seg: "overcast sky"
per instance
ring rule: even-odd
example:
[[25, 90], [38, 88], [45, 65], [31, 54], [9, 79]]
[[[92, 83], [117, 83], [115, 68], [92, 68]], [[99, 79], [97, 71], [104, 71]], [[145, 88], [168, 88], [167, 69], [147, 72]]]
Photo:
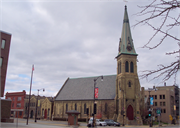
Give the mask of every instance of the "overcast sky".
[[[144, 17], [140, 17], [135, 14], [141, 10], [137, 5], [146, 5], [150, 0], [143, 1], [145, 0], [130, 0], [126, 3], [122, 1], [123, 0], [1, 0], [0, 4], [0, 28], [1, 30], [12, 34], [7, 75], [5, 90], [5, 92], [16, 92], [26, 90], [27, 95], [29, 93], [31, 73], [33, 63], [35, 68], [33, 75], [32, 94], [37, 94], [37, 89], [45, 88], [45, 92], [40, 91], [40, 95], [51, 96], [55, 96], [68, 77], [72, 78], [85, 77], [104, 75], [111, 75], [116, 74], [116, 70], [117, 66], [115, 57], [117, 56], [118, 52], [119, 39], [121, 35], [124, 13], [124, 7], [127, 3], [128, 14], [131, 26]], [[161, 47], [154, 50], [150, 50], [142, 48], [141, 47], [148, 42], [153, 33], [152, 29], [147, 26], [140, 25], [131, 29], [132, 36], [135, 48], [138, 55], [138, 74], [142, 71], [148, 69], [156, 69], [159, 63], [168, 64], [176, 58], [173, 56], [166, 56], [165, 52], [173, 51], [178, 49], [178, 45], [174, 44], [172, 40], [166, 40]], [[146, 88], [151, 87], [155, 84], [158, 86], [164, 85], [163, 84], [157, 85], [157, 81], [152, 81], [148, 82], [140, 79], [141, 86]], [[174, 80], [169, 80], [166, 85], [174, 85]], [[161, 37], [157, 37], [153, 42], [157, 42]], [[162, 21], [154, 21], [154, 24], [158, 24]], [[175, 30], [174, 33], [178, 34], [178, 30]]]

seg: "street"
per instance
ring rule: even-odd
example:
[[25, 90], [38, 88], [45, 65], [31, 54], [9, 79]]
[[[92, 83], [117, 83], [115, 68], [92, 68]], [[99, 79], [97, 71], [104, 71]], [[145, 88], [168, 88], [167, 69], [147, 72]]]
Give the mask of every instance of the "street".
[[[28, 124], [29, 125], [26, 125], [26, 121], [28, 120], [24, 119], [19, 119], [15, 118], [14, 121], [14, 123], [7, 123], [1, 122], [1, 128], [66, 128], [70, 127], [68, 128], [73, 128], [73, 126], [68, 126], [68, 125], [67, 121], [51, 121], [41, 120], [37, 120], [36, 124], [34, 121], [34, 119], [29, 119]], [[146, 125], [137, 126], [133, 125], [127, 125], [125, 126], [121, 126], [121, 128], [129, 127], [130, 128], [135, 128], [133, 127], [140, 128], [147, 128], [150, 126]], [[169, 124], [170, 125], [164, 125], [160, 127], [162, 128], [164, 127], [169, 128], [179, 128], [179, 125], [175, 125]], [[84, 128], [86, 127], [87, 128], [87, 124], [83, 122], [79, 122], [80, 126], [78, 127], [84, 127]], [[113, 126], [105, 126], [105, 128], [116, 128]], [[153, 128], [159, 128], [157, 124], [156, 126], [153, 126]], [[104, 128], [101, 126], [97, 126], [97, 128]]]

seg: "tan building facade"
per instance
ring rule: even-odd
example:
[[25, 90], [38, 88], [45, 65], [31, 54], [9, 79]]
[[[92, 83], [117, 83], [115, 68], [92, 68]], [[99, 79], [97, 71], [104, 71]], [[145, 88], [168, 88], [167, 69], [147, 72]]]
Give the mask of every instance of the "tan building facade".
[[[36, 114], [36, 104], [37, 104], [37, 119], [47, 119], [47, 113], [48, 111], [46, 111], [46, 118], [44, 118], [45, 113], [44, 113], [45, 111], [43, 111], [43, 113], [42, 112], [43, 109], [46, 110], [44, 108], [45, 105], [47, 109], [47, 103], [46, 103], [47, 101], [44, 102], [44, 100], [47, 98], [45, 96], [38, 96], [38, 102], [37, 102], [37, 96], [34, 95], [31, 95], [30, 99], [29, 118], [32, 118], [35, 119], [35, 114]], [[25, 106], [23, 111], [23, 118], [27, 118], [27, 113], [28, 113], [28, 105], [29, 105], [29, 95], [26, 95], [26, 97], [24, 102], [24, 105]], [[42, 105], [43, 105], [43, 109], [42, 109]], [[38, 102], [39, 102], [39, 105], [38, 105]], [[51, 98], [52, 99], [52, 98]], [[49, 106], [49, 105], [48, 105]], [[51, 108], [52, 109], [52, 108]], [[48, 119], [49, 119], [49, 118]]]
[[[174, 106], [176, 107], [175, 92], [173, 86], [163, 86], [165, 87], [161, 86], [163, 87], [159, 87], [155, 88], [157, 89], [156, 91], [154, 90], [150, 91], [146, 90], [145, 93], [145, 98], [146, 96], [148, 103], [149, 101], [149, 94], [151, 98], [152, 96], [153, 98], [153, 106], [152, 104], [151, 109], [153, 109], [152, 115], [159, 119], [159, 118], [156, 113], [157, 108], [160, 108], [161, 110], [161, 114], [160, 119], [161, 121], [166, 123], [170, 123], [172, 122], [169, 117], [170, 115], [174, 118], [176, 119], [177, 118], [176, 113], [176, 109], [175, 110]], [[149, 107], [149, 105], [145, 105], [147, 106], [148, 109]]]
[[53, 98], [49, 98], [47, 97], [42, 101], [41, 106], [41, 114], [42, 112], [41, 117], [48, 120], [52, 119], [53, 105]]

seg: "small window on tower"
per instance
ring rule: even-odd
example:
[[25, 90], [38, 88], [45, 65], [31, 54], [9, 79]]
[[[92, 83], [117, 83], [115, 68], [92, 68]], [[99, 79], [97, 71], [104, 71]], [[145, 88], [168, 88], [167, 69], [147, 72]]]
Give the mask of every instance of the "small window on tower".
[[129, 80], [129, 84], [128, 82], [129, 87], [131, 87], [131, 82]]
[[119, 66], [120, 70], [120, 74], [121, 72], [121, 61]]
[[128, 61], [126, 61], [125, 66], [125, 71], [128, 72], [129, 72], [129, 65]]
[[134, 71], [134, 65], [132, 61], [130, 64], [130, 72], [133, 73]]

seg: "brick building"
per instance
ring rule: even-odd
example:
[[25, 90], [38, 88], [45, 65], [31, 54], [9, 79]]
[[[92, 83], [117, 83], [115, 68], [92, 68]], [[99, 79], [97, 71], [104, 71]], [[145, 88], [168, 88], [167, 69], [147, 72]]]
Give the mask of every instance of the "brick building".
[[148, 111], [149, 105], [149, 100], [148, 102], [149, 97], [149, 93], [151, 98], [152, 96], [153, 98], [153, 106], [152, 104], [151, 109], [153, 108], [153, 110], [152, 115], [159, 119], [159, 118], [156, 113], [157, 108], [159, 108], [161, 109], [161, 113], [160, 120], [163, 122], [168, 123], [172, 123], [172, 122], [169, 117], [170, 114], [173, 118], [177, 119], [179, 115], [179, 92], [176, 91], [179, 90], [177, 86], [158, 86], [160, 87], [156, 87], [156, 91], [154, 90], [150, 91], [150, 93], [149, 92], [148, 90], [145, 90], [145, 97], [147, 98], [148, 104], [146, 104], [147, 109]]
[[[0, 31], [0, 44], [1, 48], [0, 53], [1, 51], [0, 66], [1, 67], [0, 70], [0, 97], [3, 97], [4, 95], [4, 91], [5, 87], [6, 77], [8, 62], [9, 54], [11, 39], [11, 34], [3, 31]], [[1, 110], [0, 113], [1, 113], [0, 117], [0, 121], [3, 122], [14, 122], [12, 121], [14, 120], [10, 119], [11, 100], [1, 99], [0, 100], [1, 107], [0, 105]]]
[[11, 39], [11, 34], [10, 34], [6, 32], [0, 31], [0, 35], [1, 41], [0, 40], [1, 52], [0, 64], [1, 70], [0, 76], [1, 78], [1, 90], [0, 94], [1, 92], [1, 97], [5, 96], [4, 95], [4, 91], [5, 87], [6, 77], [8, 62], [9, 54]]
[[18, 118], [23, 118], [24, 103], [25, 101], [26, 91], [24, 90], [21, 92], [16, 92], [8, 93], [7, 91], [6, 95], [6, 99], [8, 99], [12, 101], [11, 104], [11, 116], [16, 117], [17, 117], [16, 113], [14, 112], [18, 110], [19, 111], [18, 116]]

